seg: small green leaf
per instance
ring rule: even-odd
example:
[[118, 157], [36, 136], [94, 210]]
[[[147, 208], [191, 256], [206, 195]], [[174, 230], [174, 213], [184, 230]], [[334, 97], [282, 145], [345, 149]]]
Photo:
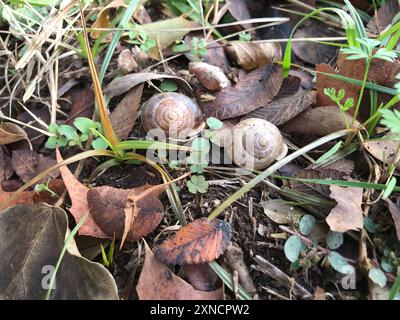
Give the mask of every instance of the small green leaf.
[[207, 139], [203, 138], [197, 138], [193, 140], [191, 146], [196, 151], [205, 153], [209, 152], [211, 145], [210, 147], [210, 143]]
[[355, 271], [354, 267], [347, 262], [343, 256], [342, 256], [338, 253], [334, 251], [331, 251], [328, 256], [328, 260], [333, 269], [343, 274], [351, 274], [355, 272]]
[[285, 243], [284, 247], [284, 251], [285, 255], [289, 261], [294, 262], [298, 260], [302, 247], [303, 244], [301, 239], [297, 236], [293, 235], [289, 237]]
[[190, 192], [196, 194], [197, 192], [202, 193], [206, 193], [208, 188], [208, 182], [206, 181], [204, 176], [192, 176], [190, 181], [188, 181], [187, 185]]
[[74, 120], [74, 126], [82, 133], [88, 135], [90, 132], [90, 128], [94, 127], [95, 123], [95, 122], [88, 118], [83, 117], [79, 117]]
[[305, 214], [300, 221], [299, 225], [299, 229], [300, 231], [303, 235], [307, 235], [310, 234], [315, 225], [316, 221], [314, 217], [311, 215]]
[[206, 122], [207, 122], [208, 127], [212, 130], [217, 130], [222, 128], [223, 126], [223, 122], [218, 119], [213, 117], [209, 117]]
[[201, 165], [197, 164], [194, 164], [190, 166], [190, 169], [192, 173], [196, 173], [200, 174], [204, 172], [204, 169], [205, 167]]
[[48, 127], [48, 131], [53, 134], [57, 134], [58, 130], [58, 125], [56, 124], [50, 124]]
[[173, 160], [169, 161], [169, 167], [174, 170], [178, 168], [180, 163], [180, 161], [176, 160]]
[[45, 145], [46, 148], [51, 149], [55, 149], [57, 145], [57, 138], [54, 136], [50, 136], [46, 142]]
[[178, 86], [174, 81], [170, 80], [163, 80], [160, 85], [160, 89], [164, 92], [173, 92], [178, 90]]
[[377, 223], [376, 225], [372, 219], [368, 217], [364, 217], [364, 226], [367, 231], [371, 233], [376, 233], [378, 228], [377, 227]]
[[98, 150], [104, 150], [108, 148], [108, 144], [100, 137], [92, 141], [92, 145], [93, 149]]
[[396, 185], [397, 181], [395, 177], [392, 177], [385, 190], [383, 194], [382, 198], [386, 198], [389, 197]]
[[382, 269], [386, 272], [395, 272], [396, 269], [387, 257], [383, 257], [380, 264]]
[[76, 129], [71, 126], [67, 125], [60, 125], [57, 130], [59, 134], [64, 136], [69, 140], [74, 140], [74, 139], [76, 135]]
[[326, 242], [329, 248], [333, 250], [339, 248], [343, 243], [343, 234], [338, 232], [330, 231], [329, 231], [327, 235]]
[[369, 270], [369, 272], [368, 277], [375, 283], [379, 285], [380, 287], [384, 287], [386, 284], [387, 280], [386, 276], [382, 270], [378, 268], [374, 267]]

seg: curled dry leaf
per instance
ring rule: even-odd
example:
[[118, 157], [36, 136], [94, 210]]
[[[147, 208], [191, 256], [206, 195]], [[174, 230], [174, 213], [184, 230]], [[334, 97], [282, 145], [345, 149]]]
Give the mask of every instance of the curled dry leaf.
[[158, 261], [146, 243], [145, 244], [146, 253], [145, 260], [136, 288], [140, 300], [220, 300], [223, 296], [222, 288], [212, 291], [203, 291], [197, 290], [184, 280], [172, 273], [165, 265]]
[[330, 187], [331, 194], [330, 197], [335, 200], [337, 204], [331, 211], [329, 215], [326, 219], [326, 221], [332, 231], [339, 232], [343, 233], [349, 230], [357, 230], [363, 228], [363, 212], [361, 208], [363, 193], [363, 188], [346, 188], [338, 186], [332, 185]]
[[228, 87], [216, 93], [213, 100], [201, 103], [206, 117], [212, 116], [222, 120], [244, 115], [252, 111], [269, 103], [278, 93], [282, 85], [283, 79], [281, 67], [271, 64], [259, 68], [241, 77], [236, 85]]
[[369, 22], [367, 26], [372, 33], [378, 34], [382, 32], [388, 26], [392, 23], [393, 19], [395, 16], [400, 10], [399, 4], [397, 0], [388, 0], [382, 7], [378, 9], [376, 13], [373, 17]]
[[136, 120], [138, 117], [138, 111], [140, 104], [141, 99], [144, 85], [140, 84], [130, 90], [119, 103], [110, 115], [111, 123], [117, 136], [122, 140], [127, 138], [132, 130]]
[[[321, 137], [340, 130], [346, 129], [346, 123], [342, 112], [334, 106], [311, 108], [300, 114], [288, 122], [284, 124], [281, 128], [282, 131], [288, 134], [301, 134]], [[346, 113], [347, 120], [350, 125], [352, 119], [351, 115]], [[359, 126], [359, 122], [355, 121], [352, 128], [355, 128]]]
[[225, 50], [232, 60], [233, 60], [245, 70], [250, 71], [258, 68], [264, 65], [269, 64], [276, 60], [281, 60], [282, 56], [282, 51], [281, 47], [279, 43], [261, 43], [238, 41], [231, 41], [229, 46], [225, 48]]
[[[102, 8], [97, 17], [96, 21], [93, 23], [92, 28], [106, 28], [110, 27], [110, 22], [108, 12], [109, 14], [110, 9], [123, 7], [127, 7], [127, 5], [124, 0], [113, 0], [113, 1], [103, 8]], [[95, 39], [97, 39], [100, 35], [102, 31], [98, 31], [96, 30], [91, 33], [91, 37]]]
[[295, 221], [299, 219], [304, 213], [298, 209], [294, 207], [287, 205], [285, 201], [281, 199], [274, 199], [260, 203], [267, 217], [277, 224], [287, 224], [291, 221]]
[[[400, 142], [397, 140], [377, 140], [373, 141], [365, 141], [363, 144], [364, 146], [373, 157], [386, 164], [388, 164], [392, 161], [395, 154], [398, 146]], [[396, 167], [400, 170], [400, 163], [397, 161]], [[384, 138], [388, 139], [391, 137], [387, 134]]]
[[[134, 189], [119, 189], [107, 186], [101, 186], [89, 190], [87, 196], [88, 205], [95, 221], [106, 234], [111, 235], [115, 234], [115, 239], [122, 239], [123, 237], [126, 221], [126, 209], [129, 201], [129, 197], [132, 193], [139, 194], [151, 186], [145, 186]], [[136, 210], [136, 217], [129, 224], [129, 230], [127, 234], [126, 239], [133, 242], [146, 236], [156, 228], [161, 221], [164, 215], [164, 207], [156, 195], [150, 194], [134, 204]]]
[[[54, 269], [45, 269], [45, 267], [55, 266], [62, 250], [68, 232], [68, 217], [64, 210], [46, 205], [17, 205], [0, 213], [0, 265], [0, 272], [3, 276], [0, 285], [0, 299], [29, 300], [44, 300], [47, 290], [47, 286], [43, 286], [44, 282], [44, 275]], [[50, 298], [57, 300], [95, 299], [118, 299], [117, 287], [115, 281], [109, 271], [100, 264], [88, 260], [80, 255], [73, 237], [69, 242], [56, 277], [55, 287]]]
[[189, 62], [189, 71], [194, 74], [200, 83], [206, 88], [213, 91], [217, 91], [225, 88], [230, 85], [230, 81], [225, 74], [222, 69], [204, 62]]
[[387, 204], [393, 220], [396, 232], [397, 238], [400, 242], [400, 211], [399, 207], [388, 198], [384, 198], [384, 200]]
[[173, 79], [183, 87], [181, 88], [191, 92], [191, 87], [186, 81], [181, 78], [165, 74], [160, 74], [145, 72], [130, 74], [117, 78], [110, 82], [105, 91], [105, 95], [110, 99], [114, 97], [122, 94], [126, 92], [140, 84], [150, 80], [169, 79]]
[[[67, 166], [61, 166], [59, 170], [72, 203], [72, 205], [69, 210], [72, 215], [78, 224], [89, 210], [89, 207], [87, 199], [87, 194], [90, 189], [81, 183], [70, 171]], [[85, 221], [81, 226], [78, 232], [81, 235], [85, 235], [100, 238], [111, 238], [98, 226], [93, 217], [92, 213], [89, 213]], [[56, 149], [57, 163], [63, 161], [60, 152]]]
[[123, 49], [120, 53], [118, 57], [118, 68], [121, 72], [126, 74], [138, 69], [138, 64], [135, 59], [131, 50], [127, 49]]
[[226, 249], [231, 239], [232, 233], [230, 225], [222, 220], [214, 219], [210, 221], [206, 218], [201, 218], [195, 220], [182, 228], [175, 235], [169, 239], [164, 241], [157, 249], [155, 253], [158, 259], [164, 263], [173, 265], [190, 264], [198, 264], [210, 262], [218, 258]]
[[[311, 64], [317, 64], [326, 63], [330, 62], [337, 53], [338, 50], [337, 47], [319, 43], [311, 41], [294, 41], [292, 44], [293, 51], [300, 59]], [[337, 36], [337, 32], [332, 31], [326, 24], [314, 20], [310, 20], [308, 25], [296, 31], [294, 38], [301, 39], [324, 37], [330, 37]]]
[[[25, 182], [30, 180], [39, 174], [53, 166], [57, 163], [56, 160], [54, 160], [41, 154], [39, 154], [32, 150], [24, 149], [22, 150], [16, 150], [12, 152], [12, 165], [17, 175]], [[49, 177], [56, 178], [59, 174], [59, 170], [55, 170], [49, 174]], [[37, 183], [42, 183], [46, 181], [48, 177], [45, 177]]]
[[315, 103], [317, 94], [316, 91], [304, 91], [293, 95], [281, 98], [276, 99], [268, 104], [249, 113], [243, 118], [258, 118], [266, 120], [272, 123], [277, 126], [279, 126], [287, 122], [308, 108]]
[[10, 122], [1, 122], [0, 125], [0, 145], [4, 145], [27, 139], [27, 135], [25, 131], [22, 128], [15, 124]]

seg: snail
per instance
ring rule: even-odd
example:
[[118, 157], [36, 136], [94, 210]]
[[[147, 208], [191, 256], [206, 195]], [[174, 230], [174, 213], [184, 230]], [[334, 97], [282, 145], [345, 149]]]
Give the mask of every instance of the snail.
[[184, 138], [196, 135], [204, 128], [205, 124], [203, 117], [202, 111], [195, 101], [183, 94], [170, 92], [164, 93], [156, 94], [143, 104], [141, 118], [143, 127], [147, 132], [153, 129], [161, 129], [167, 136], [177, 138]]
[[233, 162], [237, 165], [252, 169], [261, 170], [266, 168], [276, 160], [282, 159], [287, 153], [288, 149], [278, 128], [274, 125], [266, 120], [255, 118], [248, 118], [237, 123], [231, 130], [231, 139], [230, 143], [224, 143], [226, 149]]

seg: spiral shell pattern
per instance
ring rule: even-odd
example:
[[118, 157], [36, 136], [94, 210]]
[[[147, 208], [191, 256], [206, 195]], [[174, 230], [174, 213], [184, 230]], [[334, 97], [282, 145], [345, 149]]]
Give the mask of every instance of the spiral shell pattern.
[[287, 152], [287, 147], [284, 143], [283, 138], [278, 128], [271, 123], [262, 119], [250, 118], [241, 121], [232, 128], [233, 141], [232, 145], [228, 147], [228, 151], [234, 163], [237, 165], [252, 169], [260, 170], [266, 168], [276, 160], [283, 158]]
[[190, 98], [180, 93], [161, 93], [151, 97], [143, 106], [142, 117], [142, 126], [147, 131], [158, 128], [164, 131], [169, 137], [172, 134], [183, 134], [192, 135], [197, 133], [202, 129], [203, 117], [200, 107]]

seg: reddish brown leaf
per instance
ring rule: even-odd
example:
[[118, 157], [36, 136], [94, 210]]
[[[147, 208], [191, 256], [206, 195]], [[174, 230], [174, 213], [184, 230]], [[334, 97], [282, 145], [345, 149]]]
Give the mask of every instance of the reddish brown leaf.
[[27, 191], [23, 192], [17, 197], [11, 200], [10, 199], [10, 198], [13, 194], [13, 192], [9, 192], [3, 191], [0, 186], [0, 209], [4, 209], [14, 205], [21, 204], [32, 204], [34, 203], [33, 198], [36, 192], [32, 191]]
[[236, 85], [228, 87], [216, 93], [213, 100], [201, 103], [205, 114], [208, 117], [213, 116], [219, 119], [226, 119], [244, 115], [252, 111], [269, 103], [278, 93], [281, 87], [283, 80], [281, 67], [274, 65], [266, 65], [255, 70], [241, 77]]
[[400, 11], [399, 4], [397, 0], [390, 0], [380, 8], [370, 21], [367, 26], [373, 33], [378, 34], [385, 29], [388, 25], [392, 23], [392, 21], [396, 14]]
[[[129, 195], [133, 192], [144, 191], [143, 186], [137, 189], [119, 189], [107, 186], [100, 186], [92, 189], [88, 191], [87, 196], [89, 207], [95, 221], [106, 234], [111, 235], [115, 234], [116, 239], [122, 239], [125, 226], [125, 209], [127, 205]], [[164, 213], [164, 209], [159, 199], [154, 195], [150, 194], [137, 202], [135, 205], [137, 209], [137, 216], [131, 226], [126, 238], [129, 242], [138, 240], [152, 232], [162, 220]]]
[[190, 284], [174, 274], [163, 264], [157, 260], [145, 242], [146, 257], [136, 288], [140, 300], [220, 300], [223, 296], [222, 288], [212, 291], [202, 291], [194, 289]]
[[119, 103], [113, 111], [110, 116], [111, 122], [115, 132], [120, 139], [126, 139], [131, 131], [133, 127], [138, 116], [138, 111], [143, 90], [143, 84], [140, 84], [129, 91]]
[[93, 91], [89, 88], [81, 88], [77, 87], [72, 89], [69, 93], [70, 100], [73, 102], [70, 110], [69, 111], [69, 116], [65, 123], [71, 125], [73, 124], [74, 120], [78, 117], [86, 117], [91, 118], [93, 114], [94, 108], [94, 95]]
[[[67, 166], [61, 166], [59, 170], [69, 194], [72, 204], [71, 208], [69, 210], [77, 223], [81, 221], [83, 217], [89, 210], [89, 206], [87, 200], [87, 195], [89, 188], [83, 185], [70, 171]], [[97, 224], [94, 219], [92, 213], [90, 213], [78, 231], [79, 235], [84, 235], [91, 236], [99, 238], [110, 238]], [[63, 161], [60, 152], [56, 149], [57, 161], [59, 162]]]
[[384, 198], [387, 204], [393, 220], [396, 232], [397, 237], [400, 242], [400, 211], [399, 207], [388, 198]]
[[195, 265], [185, 264], [183, 267], [186, 276], [190, 283], [195, 289], [203, 291], [210, 291], [216, 289], [216, 285], [218, 280], [218, 276], [208, 264], [201, 264]]
[[345, 232], [349, 230], [357, 230], [363, 227], [363, 212], [361, 208], [363, 193], [363, 188], [346, 188], [338, 186], [332, 185], [330, 187], [331, 194], [330, 197], [335, 200], [337, 204], [331, 211], [329, 215], [326, 220], [331, 230], [337, 232]]
[[210, 262], [218, 258], [225, 250], [231, 239], [232, 233], [230, 225], [222, 220], [216, 219], [209, 221], [205, 218], [200, 218], [192, 222], [185, 226], [172, 237], [161, 244], [155, 253], [158, 259], [164, 263], [169, 264], [197, 264]]
[[[25, 182], [30, 180], [47, 169], [53, 166], [57, 163], [56, 160], [46, 157], [32, 150], [25, 149], [23, 150], [17, 150], [12, 152], [12, 165], [17, 175]], [[59, 174], [59, 170], [55, 170], [47, 176], [55, 179]], [[42, 183], [46, 181], [47, 177], [46, 177], [41, 180], [37, 183]]]

